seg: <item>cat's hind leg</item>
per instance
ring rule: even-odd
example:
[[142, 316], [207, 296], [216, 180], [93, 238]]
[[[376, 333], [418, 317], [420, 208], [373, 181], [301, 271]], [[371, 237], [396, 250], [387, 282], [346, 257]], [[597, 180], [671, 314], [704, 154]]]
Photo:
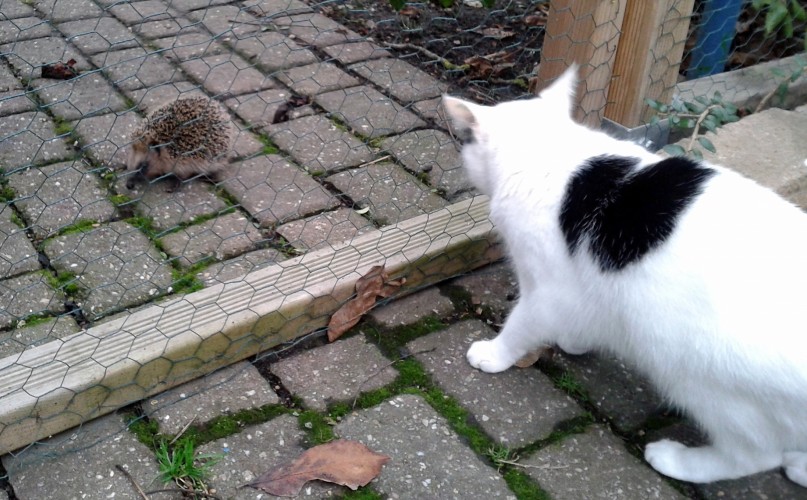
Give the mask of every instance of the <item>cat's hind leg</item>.
[[801, 486], [807, 487], [807, 452], [800, 452], [794, 451], [784, 453], [784, 457], [783, 464], [786, 476], [792, 481]]
[[467, 359], [471, 365], [485, 372], [494, 373], [504, 371], [525, 355], [543, 344], [541, 340], [539, 326], [535, 322], [535, 316], [530, 305], [522, 298], [516, 305], [508, 317], [500, 334], [493, 340], [478, 341], [473, 343], [467, 353]]
[[678, 442], [667, 440], [661, 440], [647, 445], [644, 453], [645, 459], [653, 468], [665, 475], [683, 481], [698, 483], [704, 483], [726, 479], [732, 479], [772, 469], [782, 464], [782, 457], [780, 453], [753, 452], [746, 450], [726, 450], [714, 446], [688, 447]]

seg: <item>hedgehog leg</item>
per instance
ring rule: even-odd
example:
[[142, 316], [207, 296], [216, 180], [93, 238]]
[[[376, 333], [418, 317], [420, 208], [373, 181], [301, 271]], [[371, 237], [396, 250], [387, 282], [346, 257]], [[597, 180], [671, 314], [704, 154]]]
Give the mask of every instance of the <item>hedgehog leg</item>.
[[172, 193], [178, 190], [181, 186], [181, 179], [175, 175], [167, 175], [166, 178], [167, 186], [165, 190], [166, 193]]

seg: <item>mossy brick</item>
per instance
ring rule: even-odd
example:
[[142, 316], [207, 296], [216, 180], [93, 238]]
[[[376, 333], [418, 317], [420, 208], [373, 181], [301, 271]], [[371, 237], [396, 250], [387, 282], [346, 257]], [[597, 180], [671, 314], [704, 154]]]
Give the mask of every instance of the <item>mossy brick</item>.
[[439, 96], [448, 90], [448, 86], [421, 70], [405, 61], [395, 58], [385, 58], [367, 60], [351, 65], [349, 69], [374, 83], [402, 102], [409, 103]]
[[[294, 95], [290, 90], [281, 88], [274, 88], [258, 92], [239, 95], [225, 100], [224, 104], [235, 114], [254, 128], [259, 128], [272, 124], [276, 113], [280, 107], [285, 105]], [[292, 121], [303, 116], [307, 116], [314, 113], [312, 106], [304, 105], [288, 109], [287, 117]]]
[[336, 402], [352, 402], [360, 393], [377, 389], [392, 382], [396, 378], [397, 372], [375, 346], [367, 342], [363, 335], [356, 335], [333, 343], [300, 352], [271, 365], [272, 372], [280, 378], [285, 388], [301, 399], [306, 407], [320, 411], [325, 410], [328, 404]]
[[183, 70], [194, 80], [200, 83], [207, 92], [215, 96], [224, 95], [236, 95], [258, 91], [276, 86], [276, 81], [264, 75], [252, 65], [236, 54], [228, 53], [206, 56], [202, 58], [185, 61], [179, 64]]
[[27, 112], [8, 116], [0, 117], [0, 128], [4, 137], [0, 144], [0, 165], [5, 165], [5, 172], [12, 172], [16, 169], [38, 163], [49, 162], [68, 157], [69, 153], [63, 140], [56, 136], [54, 123], [44, 112]]
[[128, 147], [131, 143], [133, 134], [144, 122], [143, 118], [134, 111], [130, 110], [122, 113], [113, 113], [85, 118], [71, 123], [83, 146], [81, 151], [97, 161], [101, 165], [114, 169], [120, 168], [125, 164], [128, 152]]
[[15, 329], [0, 333], [0, 359], [14, 354], [18, 354], [31, 347], [51, 342], [81, 331], [81, 329], [72, 316], [63, 315], [56, 318], [48, 319], [31, 326], [19, 325]]
[[371, 161], [375, 156], [369, 147], [324, 116], [315, 114], [268, 127], [270, 137], [275, 144], [283, 150], [289, 153], [295, 161], [313, 171], [320, 171], [331, 172], [345, 167], [356, 166]]
[[413, 395], [400, 395], [392, 398], [372, 408], [351, 413], [333, 429], [339, 437], [359, 441], [374, 451], [391, 457], [372, 485], [387, 498], [409, 498], [413, 499], [440, 498], [461, 498], [512, 499], [513, 495], [504, 480], [495, 469], [484, 463], [449, 426], [448, 422], [420, 397]]
[[322, 49], [329, 57], [345, 65], [354, 63], [370, 59], [382, 58], [391, 56], [391, 53], [385, 49], [370, 41], [366, 41], [362, 40], [348, 43], [328, 46]]
[[107, 198], [108, 193], [101, 185], [97, 176], [87, 170], [82, 161], [69, 161], [31, 168], [8, 175], [9, 186], [17, 192], [19, 199], [14, 203], [22, 213], [36, 239], [40, 241], [56, 233], [63, 228], [84, 221], [107, 222], [116, 215], [115, 208]]
[[317, 56], [308, 49], [299, 45], [289, 38], [280, 33], [272, 31], [261, 31], [242, 36], [230, 42], [234, 49], [245, 56], [248, 60], [267, 73], [273, 73], [280, 70], [318, 62]]
[[284, 224], [278, 227], [276, 231], [295, 248], [301, 251], [305, 251], [326, 248], [334, 248], [350, 241], [357, 236], [365, 233], [375, 228], [371, 223], [353, 210], [345, 208], [340, 208], [333, 211], [324, 212], [320, 214]]
[[67, 41], [79, 48], [84, 54], [94, 54], [139, 46], [139, 42], [134, 34], [116, 18], [109, 16], [101, 16], [96, 18], [64, 22], [57, 25], [57, 29], [65, 35]]
[[363, 39], [361, 36], [323, 15], [318, 13], [304, 13], [296, 15], [276, 17], [272, 21], [274, 25], [306, 43], [319, 48], [351, 41]]
[[267, 248], [248, 252], [230, 259], [210, 265], [202, 271], [198, 272], [196, 277], [203, 282], [205, 286], [212, 286], [218, 284], [239, 281], [247, 274], [253, 271], [261, 269], [274, 264], [285, 259], [284, 255], [275, 249]]
[[477, 423], [498, 443], [509, 448], [519, 448], [549, 436], [561, 422], [582, 415], [583, 410], [575, 401], [561, 391], [555, 388], [549, 379], [534, 368], [512, 368], [502, 373], [488, 374], [474, 368], [466, 361], [466, 353], [473, 341], [490, 339], [495, 336], [490, 327], [477, 320], [467, 320], [415, 340], [406, 345], [411, 352], [418, 353], [416, 357], [441, 388], [472, 413]]
[[290, 68], [277, 73], [275, 77], [298, 94], [309, 96], [358, 85], [360, 81], [342, 70], [332, 63], [322, 62]]
[[0, 280], [0, 328], [8, 328], [18, 321], [33, 315], [50, 315], [64, 312], [64, 294], [54, 289], [50, 286], [46, 277], [42, 272], [32, 272]]
[[104, 13], [100, 7], [91, 0], [34, 0], [33, 4], [35, 9], [47, 17], [50, 22], [55, 23], [72, 20], [102, 17]]
[[150, 51], [140, 47], [131, 48], [96, 54], [91, 57], [92, 62], [97, 66], [109, 77], [113, 84], [124, 90], [131, 90], [184, 80], [185, 76], [178, 68], [174, 66], [157, 51]]
[[[0, 44], [12, 42], [16, 42], [50, 36], [53, 30], [49, 23], [35, 16], [31, 16], [10, 20], [0, 20]], [[5, 8], [5, 2], [1, 5]]]
[[314, 99], [318, 104], [348, 125], [354, 132], [363, 136], [373, 138], [406, 132], [415, 127], [422, 127], [426, 125], [421, 119], [391, 99], [369, 86], [360, 86], [347, 89], [338, 90], [317, 95]]
[[251, 250], [255, 250], [266, 239], [261, 232], [249, 219], [239, 212], [235, 212], [220, 216], [202, 223], [186, 227], [174, 233], [168, 234], [160, 240], [166, 252], [175, 259], [185, 268], [209, 258], [220, 260], [228, 259]]
[[152, 42], [163, 50], [162, 55], [171, 62], [182, 62], [207, 56], [221, 54], [228, 52], [228, 48], [214, 39], [209, 34], [198, 32], [193, 32], [189, 33], [184, 33], [173, 36], [157, 39]]
[[454, 305], [449, 298], [441, 294], [437, 287], [429, 287], [402, 298], [398, 298], [375, 307], [368, 313], [369, 317], [384, 327], [393, 328], [417, 323], [427, 317], [434, 316], [441, 318], [447, 317], [454, 312]]
[[182, 182], [172, 192], [168, 192], [169, 188], [175, 187], [174, 179], [157, 179], [150, 182], [141, 178], [130, 191], [126, 186], [129, 180], [129, 176], [120, 176], [116, 184], [118, 192], [127, 196], [136, 214], [151, 220], [153, 227], [159, 231], [168, 231], [176, 228], [181, 224], [189, 223], [199, 217], [210, 216], [223, 212], [227, 207], [226, 203], [217, 196], [212, 185], [200, 179], [190, 179]]
[[160, 432], [168, 434], [176, 434], [191, 422], [197, 425], [203, 424], [216, 417], [230, 415], [239, 411], [270, 404], [275, 404], [280, 401], [269, 384], [250, 363], [240, 362], [173, 388], [145, 401], [142, 405], [146, 415], [159, 423]]
[[220, 184], [264, 227], [273, 226], [325, 210], [336, 208], [340, 203], [308, 174], [278, 155], [271, 154], [252, 158], [231, 164], [233, 175]]
[[82, 74], [75, 78], [68, 80], [37, 79], [30, 83], [42, 102], [42, 109], [46, 109], [62, 120], [77, 120], [87, 116], [124, 111], [127, 106], [125, 99], [104, 79], [99, 72]]
[[369, 216], [381, 224], [391, 224], [423, 214], [432, 212], [447, 205], [446, 201], [437, 195], [398, 165], [386, 162], [382, 162], [356, 169], [348, 170], [331, 176], [326, 179], [338, 189], [346, 194], [360, 207], [369, 209]]

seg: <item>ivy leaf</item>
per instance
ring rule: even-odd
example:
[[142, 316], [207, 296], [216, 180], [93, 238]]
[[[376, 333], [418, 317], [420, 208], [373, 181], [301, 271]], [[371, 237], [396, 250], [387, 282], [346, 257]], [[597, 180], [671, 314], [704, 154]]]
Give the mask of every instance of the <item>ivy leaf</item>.
[[663, 150], [667, 153], [672, 156], [686, 156], [686, 150], [681, 146], [677, 144], [669, 144], [664, 146]]
[[685, 104], [687, 108], [688, 109], [693, 113], [698, 114], [702, 113], [706, 108], [706, 106], [696, 102], [689, 102], [689, 101], [685, 103]]
[[652, 109], [659, 111], [660, 109], [661, 104], [657, 101], [652, 99], [646, 98], [648, 99], [645, 99], [646, 104]]
[[712, 153], [716, 153], [716, 149], [713, 143], [707, 138], [703, 136], [699, 136], [697, 140], [703, 148], [711, 152]]
[[807, 21], [807, 10], [800, 4], [799, 0], [791, 0], [790, 6], [792, 13], [793, 18], [798, 21]]
[[715, 132], [718, 126], [718, 124], [714, 116], [710, 114], [703, 120], [702, 125], [703, 127], [712, 132]]
[[390, 0], [390, 4], [394, 10], [399, 11], [405, 6], [406, 2], [406, 0]]
[[765, 30], [766, 36], [770, 36], [783, 22], [789, 13], [787, 6], [780, 2], [775, 2], [770, 5], [767, 12], [765, 20]]
[[649, 125], [652, 126], [654, 126], [658, 124], [660, 120], [658, 116], [657, 115], [653, 115], [650, 119], [649, 121]]
[[698, 160], [703, 160], [703, 156], [701, 151], [699, 149], [695, 148], [691, 151], [691, 153], [692, 157], [696, 158]]

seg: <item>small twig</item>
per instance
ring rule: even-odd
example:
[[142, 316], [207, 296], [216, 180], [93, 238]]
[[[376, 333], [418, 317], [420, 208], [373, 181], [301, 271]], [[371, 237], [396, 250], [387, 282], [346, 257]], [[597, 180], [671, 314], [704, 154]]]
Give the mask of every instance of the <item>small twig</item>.
[[699, 135], [700, 126], [711, 110], [716, 108], [719, 105], [713, 104], [707, 107], [704, 111], [697, 115], [697, 120], [688, 144], [687, 151], [691, 152], [698, 135]]
[[561, 465], [557, 466], [547, 465], [541, 465], [521, 464], [514, 460], [506, 460], [502, 459], [495, 462], [499, 463], [525, 468], [552, 470], [568, 468], [568, 465]]
[[187, 430], [192, 424], [195, 420], [199, 414], [195, 414], [190, 420], [169, 443], [169, 446], [173, 445]]
[[429, 57], [442, 64], [446, 69], [463, 69], [463, 66], [458, 65], [443, 57], [425, 48], [409, 43], [399, 43], [381, 42], [384, 47], [400, 50], [413, 50], [421, 53], [428, 57]]
[[118, 470], [126, 477], [136, 490], [142, 498], [144, 500], [148, 500], [148, 496], [140, 487], [133, 477], [122, 465], [116, 464], [115, 467]]
[[162, 489], [152, 490], [145, 493], [145, 495], [153, 495], [159, 493], [179, 493], [185, 496], [190, 495], [194, 495], [215, 500], [222, 500], [222, 498], [213, 494], [200, 490], [191, 490], [176, 488], [170, 488], [166, 489]]
[[387, 160], [391, 158], [391, 155], [387, 155], [382, 157], [363, 164], [356, 168], [360, 168], [376, 164], [377, 163]]
[[352, 404], [352, 408], [355, 408], [361, 389], [368, 381], [377, 376], [385, 370], [393, 365], [398, 362], [406, 359], [413, 356], [420, 354], [428, 353], [436, 350], [436, 346], [435, 348], [428, 349], [409, 353], [398, 358], [386, 364], [369, 376], [356, 387], [356, 395], [354, 399]]

